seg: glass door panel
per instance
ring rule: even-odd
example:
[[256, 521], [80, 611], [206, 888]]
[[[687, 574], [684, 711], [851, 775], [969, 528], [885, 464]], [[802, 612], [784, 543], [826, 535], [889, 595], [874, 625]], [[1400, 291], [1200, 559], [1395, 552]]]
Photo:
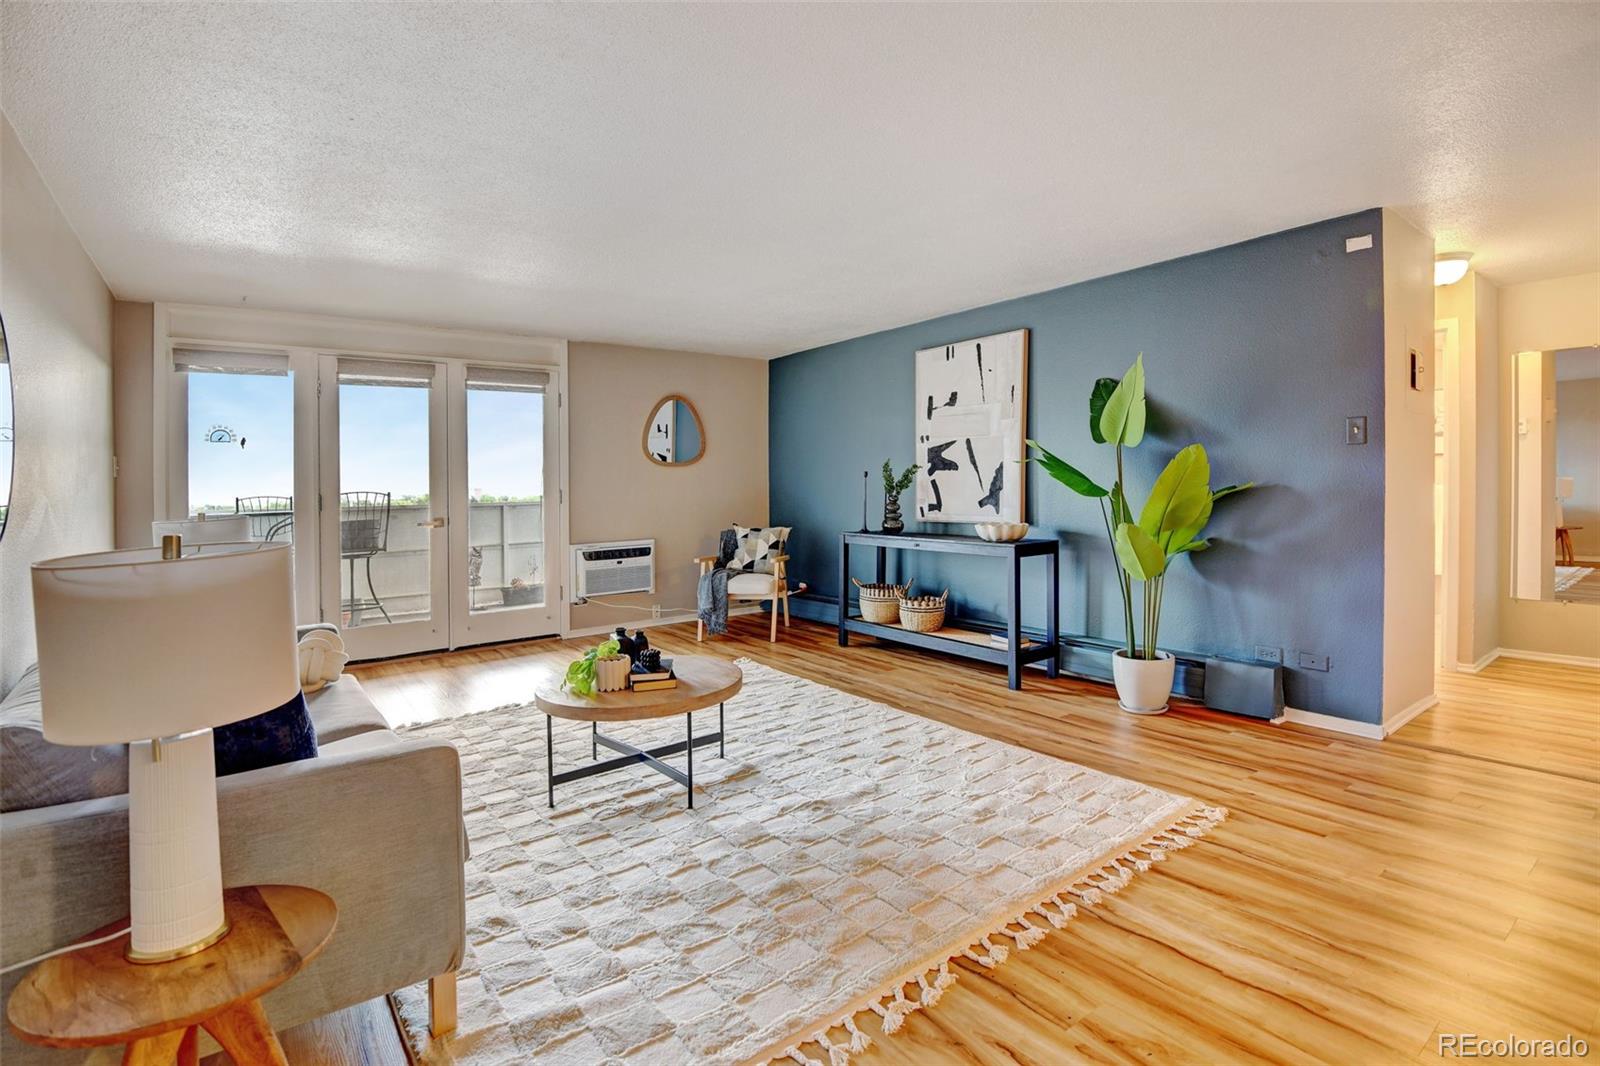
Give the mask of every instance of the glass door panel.
[[[327, 357], [322, 396], [324, 406], [322, 524], [324, 539], [324, 617], [340, 624], [353, 657], [368, 658], [444, 647], [445, 616], [443, 536], [445, 528], [443, 410], [439, 368], [432, 362]], [[328, 376], [335, 377], [336, 389], [326, 388]], [[327, 433], [329, 416], [337, 432]], [[330, 436], [338, 447], [328, 448]]]
[[463, 459], [457, 463], [456, 512], [469, 516], [452, 541], [452, 595], [460, 616], [453, 618], [456, 645], [547, 634], [558, 630], [556, 593], [546, 548], [555, 503], [545, 489], [554, 482], [552, 406], [549, 402], [550, 375], [546, 371], [512, 367], [468, 365], [452, 367], [452, 410], [458, 412], [453, 435], [460, 443]]
[[180, 348], [173, 353], [186, 408], [186, 491], [181, 506], [186, 516], [247, 514], [252, 540], [294, 541], [295, 430], [294, 391], [286, 355], [232, 351], [204, 351]]

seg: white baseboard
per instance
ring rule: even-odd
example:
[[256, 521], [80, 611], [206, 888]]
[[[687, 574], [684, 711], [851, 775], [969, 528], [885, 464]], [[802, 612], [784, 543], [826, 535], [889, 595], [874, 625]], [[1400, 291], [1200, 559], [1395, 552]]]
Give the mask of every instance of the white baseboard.
[[1420, 714], [1430, 708], [1436, 705], [1439, 701], [1436, 693], [1431, 693], [1402, 710], [1385, 721], [1382, 727], [1384, 737], [1391, 735]]
[[[679, 612], [654, 618], [647, 616], [635, 621], [617, 622], [571, 630], [562, 636], [572, 638], [613, 633], [618, 625], [625, 625], [630, 629], [645, 628], [684, 623], [694, 623], [697, 619], [697, 614], [690, 612]], [[758, 605], [753, 605], [730, 607], [728, 613], [730, 617], [768, 613]]]
[[1384, 736], [1384, 729], [1382, 725], [1355, 721], [1321, 713], [1286, 706], [1281, 717], [1274, 721], [1302, 725], [1362, 737], [1367, 739], [1382, 740]]
[[1480, 672], [1497, 659], [1501, 654], [1501, 649], [1495, 648], [1473, 663], [1462, 662], [1457, 664], [1457, 671], [1462, 673], [1473, 674]]
[[1498, 656], [1514, 659], [1561, 664], [1600, 669], [1600, 658], [1559, 654], [1539, 651], [1507, 648], [1500, 648], [1495, 651]]

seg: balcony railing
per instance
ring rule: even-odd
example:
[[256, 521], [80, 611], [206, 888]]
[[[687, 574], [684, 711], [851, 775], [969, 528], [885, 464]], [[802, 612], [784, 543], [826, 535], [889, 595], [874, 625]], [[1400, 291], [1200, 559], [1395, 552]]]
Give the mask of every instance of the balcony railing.
[[[488, 610], [524, 602], [543, 603], [545, 569], [542, 502], [470, 503], [468, 511], [468, 559], [451, 560], [451, 580], [469, 582], [471, 609]], [[429, 613], [430, 529], [425, 525], [432, 515], [428, 505], [395, 504], [391, 507], [386, 550], [371, 557], [372, 590], [387, 610], [391, 620], [424, 616]], [[368, 599], [366, 561], [357, 558], [354, 562], [355, 598]], [[351, 561], [340, 560], [341, 603], [350, 601]], [[356, 624], [370, 624], [384, 620], [381, 612], [369, 607]], [[439, 603], [432, 613], [441, 613], [444, 608]]]

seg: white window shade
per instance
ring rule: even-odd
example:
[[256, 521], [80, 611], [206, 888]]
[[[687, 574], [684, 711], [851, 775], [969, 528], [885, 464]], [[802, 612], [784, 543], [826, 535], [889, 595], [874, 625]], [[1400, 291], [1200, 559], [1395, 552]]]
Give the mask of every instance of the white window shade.
[[341, 385], [361, 385], [410, 388], [431, 388], [435, 374], [435, 364], [426, 362], [359, 358], [340, 358], [338, 362], [338, 380]]
[[544, 393], [551, 378], [547, 372], [517, 368], [472, 366], [468, 365], [466, 387], [470, 390], [533, 393]]
[[173, 367], [178, 372], [230, 373], [275, 376], [287, 376], [289, 372], [288, 355], [281, 352], [232, 351], [177, 347], [173, 351]]

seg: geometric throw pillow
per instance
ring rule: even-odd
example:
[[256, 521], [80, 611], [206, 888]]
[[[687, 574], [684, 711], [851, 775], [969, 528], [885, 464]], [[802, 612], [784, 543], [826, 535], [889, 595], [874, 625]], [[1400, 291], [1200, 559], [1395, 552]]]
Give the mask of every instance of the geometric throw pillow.
[[733, 527], [737, 544], [735, 552], [728, 564], [729, 569], [761, 573], [773, 573], [775, 569], [774, 557], [783, 554], [784, 545], [792, 527], [744, 527], [734, 523]]

